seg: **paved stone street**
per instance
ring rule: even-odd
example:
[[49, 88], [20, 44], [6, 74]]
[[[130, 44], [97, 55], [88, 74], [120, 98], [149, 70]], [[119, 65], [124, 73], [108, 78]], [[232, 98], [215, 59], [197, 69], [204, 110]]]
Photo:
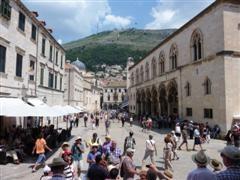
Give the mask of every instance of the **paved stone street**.
[[[158, 151], [157, 162], [157, 166], [161, 168], [164, 166], [162, 157], [164, 142], [163, 143], [164, 134], [169, 131], [165, 131], [161, 130], [154, 131], [147, 133], [143, 133], [140, 127], [136, 126], [130, 127], [128, 123], [126, 123], [124, 128], [121, 127], [121, 123], [117, 123], [116, 119], [111, 125], [110, 133], [112, 138], [118, 142], [118, 145], [122, 150], [123, 146], [124, 139], [128, 134], [131, 129], [136, 133], [134, 134], [137, 144], [137, 149], [134, 156], [134, 160], [137, 166], [140, 167], [142, 158], [143, 158], [145, 146], [145, 141], [148, 137], [148, 134], [152, 134], [156, 142]], [[32, 180], [39, 179], [42, 174], [42, 168], [35, 173], [31, 173], [31, 163], [23, 163], [19, 165], [10, 164], [10, 163], [6, 165], [0, 165], [0, 180], [12, 180], [17, 179]], [[178, 180], [182, 180], [186, 179], [187, 173], [195, 168], [195, 164], [191, 161], [191, 155], [196, 152], [186, 152], [184, 146], [182, 151], [178, 151], [179, 157], [180, 155], [180, 160], [172, 162], [174, 167], [174, 179]], [[72, 134], [74, 137], [70, 140], [70, 144], [74, 143], [75, 136], [81, 135], [83, 139], [87, 140], [91, 137], [93, 132], [97, 132], [100, 137], [102, 141], [104, 141], [105, 129], [103, 123], [100, 123], [100, 127], [96, 130], [92, 130], [90, 125], [86, 128], [83, 127], [83, 121], [78, 128], [73, 128]], [[220, 159], [218, 151], [224, 147], [225, 142], [218, 140], [211, 140], [210, 144], [204, 144], [203, 148], [208, 150], [206, 152], [210, 157]], [[47, 164], [51, 162], [52, 158], [58, 156], [59, 152], [57, 151], [47, 160]], [[85, 151], [84, 158], [84, 170], [86, 170], [88, 166], [86, 162], [86, 157], [88, 150]], [[193, 141], [189, 141], [190, 143], [190, 148], [192, 148]], [[60, 126], [65, 127], [65, 124], [61, 123]]]

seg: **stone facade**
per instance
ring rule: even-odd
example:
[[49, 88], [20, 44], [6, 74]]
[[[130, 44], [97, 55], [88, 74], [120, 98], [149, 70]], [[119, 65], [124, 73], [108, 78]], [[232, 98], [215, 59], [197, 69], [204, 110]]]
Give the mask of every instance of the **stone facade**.
[[119, 105], [123, 102], [127, 93], [126, 88], [126, 81], [121, 81], [119, 82], [109, 82], [103, 89], [103, 108], [106, 109], [117, 109]]
[[[9, 10], [9, 13], [0, 13], [0, 40], [1, 66], [2, 66], [0, 74], [0, 95], [14, 97], [38, 97], [47, 101], [47, 104], [52, 105], [63, 104], [63, 81], [65, 58], [65, 52], [63, 48], [54, 38], [51, 34], [51, 30], [47, 29], [44, 22], [37, 19], [38, 14], [35, 12], [30, 12], [21, 1], [15, 0], [5, 1], [1, 1], [1, 7], [3, 6]], [[50, 51], [50, 45], [51, 47], [51, 54]]]
[[219, 125], [223, 133], [227, 131], [231, 126], [233, 120], [233, 116], [240, 113], [240, 30], [239, 18], [240, 14], [240, 2], [235, 0], [223, 0], [215, 2], [167, 38], [156, 47], [144, 58], [138, 63], [129, 67], [128, 74], [130, 81], [128, 90], [129, 104], [129, 111], [139, 115], [150, 115], [155, 116], [164, 115], [178, 115], [183, 119], [193, 120], [199, 122], [209, 122], [210, 125]]

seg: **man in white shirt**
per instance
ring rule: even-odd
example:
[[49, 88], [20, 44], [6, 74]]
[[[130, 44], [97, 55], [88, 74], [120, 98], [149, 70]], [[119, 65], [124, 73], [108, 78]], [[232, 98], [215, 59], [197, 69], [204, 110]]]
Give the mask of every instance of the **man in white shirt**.
[[157, 152], [155, 142], [153, 139], [153, 136], [151, 135], [149, 135], [149, 139], [147, 140], [146, 141], [146, 147], [144, 156], [142, 162], [142, 167], [144, 167], [146, 159], [150, 156], [151, 162], [153, 164], [155, 164], [154, 156], [154, 152], [157, 157]]
[[203, 150], [201, 150], [196, 154], [192, 155], [192, 159], [195, 164], [196, 162], [197, 167], [198, 168], [192, 171], [188, 174], [187, 180], [217, 180], [216, 175], [211, 171], [207, 168], [207, 164], [209, 163], [209, 157], [207, 156], [206, 155]]
[[194, 140], [193, 151], [196, 151], [195, 146], [198, 145], [199, 145], [199, 146], [202, 151], [201, 139], [200, 135], [199, 126], [196, 126], [195, 130], [194, 131]]

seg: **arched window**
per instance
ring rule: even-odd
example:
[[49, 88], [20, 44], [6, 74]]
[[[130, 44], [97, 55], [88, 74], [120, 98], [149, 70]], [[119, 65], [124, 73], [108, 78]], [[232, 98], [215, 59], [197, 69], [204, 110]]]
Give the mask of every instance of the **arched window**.
[[145, 79], [146, 81], [149, 80], [149, 63], [147, 62], [145, 66], [146, 78]]
[[205, 96], [206, 95], [211, 94], [211, 84], [212, 84], [210, 79], [207, 77], [205, 80], [203, 85], [204, 85]]
[[185, 88], [186, 92], [186, 96], [191, 96], [191, 86], [189, 82], [187, 82]]
[[144, 71], [143, 66], [141, 66], [140, 73], [141, 78], [141, 82], [145, 81], [144, 80]]
[[169, 55], [170, 59], [170, 66], [172, 70], [176, 69], [177, 67], [177, 59], [178, 53], [176, 44], [174, 44], [171, 46], [170, 53], [170, 57]]
[[196, 61], [202, 58], [203, 56], [203, 37], [201, 31], [198, 29], [194, 31], [191, 38], [191, 46], [192, 58], [195, 62]]
[[134, 83], [134, 73], [132, 71], [131, 78], [131, 84], [133, 87]]
[[163, 74], [165, 71], [165, 55], [163, 51], [161, 51], [159, 57], [159, 75]]
[[153, 56], [152, 63], [152, 78], [155, 78], [157, 74], [157, 67], [155, 66], [157, 66], [156, 62], [156, 58], [154, 57]]
[[139, 69], [137, 69], [136, 72], [136, 84], [140, 83], [139, 82]]

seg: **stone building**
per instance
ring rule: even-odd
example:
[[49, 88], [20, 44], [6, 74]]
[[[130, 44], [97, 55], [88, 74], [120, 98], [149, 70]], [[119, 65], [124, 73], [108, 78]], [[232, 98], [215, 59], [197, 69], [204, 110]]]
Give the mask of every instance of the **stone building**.
[[100, 105], [101, 89], [96, 81], [95, 77], [91, 75], [92, 74], [86, 72], [86, 67], [84, 63], [77, 59], [77, 60], [72, 62], [71, 64], [69, 60], [65, 65], [65, 69], [64, 96], [64, 101], [66, 105], [71, 105], [75, 107], [79, 107], [85, 109], [90, 112], [93, 112], [100, 111]]
[[120, 82], [113, 81], [109, 81], [103, 88], [103, 106], [102, 104], [103, 109], [117, 109], [119, 105], [123, 102], [127, 93], [126, 86], [126, 81], [118, 81]]
[[218, 0], [205, 9], [150, 51], [147, 56], [137, 63], [131, 66], [128, 71], [130, 80], [128, 91], [129, 103], [129, 111], [136, 114], [141, 115], [145, 114], [155, 116], [166, 114], [167, 115], [177, 114], [182, 118], [202, 122], [208, 122], [212, 125], [219, 125], [223, 133], [227, 131], [231, 126], [234, 115], [240, 114], [240, 23], [239, 19], [240, 15], [240, 1], [236, 0]]
[[0, 6], [1, 9], [0, 14], [0, 96], [21, 97], [37, 97], [46, 101], [50, 105], [63, 104], [63, 79], [65, 59], [65, 52], [63, 48], [55, 39], [52, 35], [52, 30], [47, 28], [46, 27], [46, 23], [37, 19], [39, 13], [35, 12], [31, 12], [20, 0], [2, 0]]

